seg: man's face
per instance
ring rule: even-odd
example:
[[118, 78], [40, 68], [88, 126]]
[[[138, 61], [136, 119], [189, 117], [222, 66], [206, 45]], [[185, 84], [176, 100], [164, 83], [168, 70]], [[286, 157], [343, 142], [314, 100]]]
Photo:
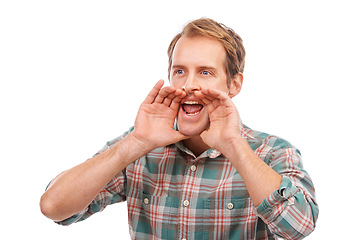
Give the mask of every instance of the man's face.
[[203, 102], [195, 97], [194, 92], [204, 89], [212, 88], [223, 91], [228, 92], [227, 80], [227, 76], [225, 68], [226, 52], [222, 44], [217, 40], [205, 37], [181, 37], [176, 44], [173, 52], [170, 76], [170, 84], [176, 88], [184, 89], [187, 95], [181, 102], [177, 118], [178, 128], [181, 133], [188, 136], [193, 136], [198, 135], [209, 127], [209, 115]]

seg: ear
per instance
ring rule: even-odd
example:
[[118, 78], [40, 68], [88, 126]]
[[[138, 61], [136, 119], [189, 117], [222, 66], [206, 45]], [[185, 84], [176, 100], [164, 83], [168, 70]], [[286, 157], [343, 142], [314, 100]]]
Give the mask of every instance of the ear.
[[229, 90], [229, 94], [228, 94], [230, 98], [232, 98], [236, 96], [240, 91], [242, 87], [243, 79], [243, 74], [239, 72], [239, 73], [236, 74], [232, 80], [231, 85]]

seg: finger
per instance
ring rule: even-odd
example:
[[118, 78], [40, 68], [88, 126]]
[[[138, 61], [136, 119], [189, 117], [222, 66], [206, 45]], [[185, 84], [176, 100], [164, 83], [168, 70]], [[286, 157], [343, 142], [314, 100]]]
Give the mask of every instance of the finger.
[[[208, 112], [210, 113], [212, 112], [220, 106], [223, 105], [223, 106], [227, 106], [227, 102], [226, 104], [227, 99], [226, 96], [223, 95], [224, 94], [226, 95], [226, 93], [224, 92], [212, 89], [205, 89], [200, 92], [195, 92], [195, 96], [202, 100], [206, 105]], [[225, 99], [223, 100], [220, 99]]]
[[214, 104], [215, 99], [218, 103], [218, 100], [206, 94], [202, 91], [197, 91], [193, 93], [195, 94], [195, 96], [201, 100], [205, 105], [209, 113], [210, 113], [217, 107]]
[[175, 93], [170, 93], [169, 95], [165, 97], [162, 103], [163, 104], [166, 106], [170, 106], [171, 103], [176, 96]]
[[176, 95], [174, 99], [173, 98], [173, 102], [178, 103], [180, 103], [182, 99], [186, 96], [186, 92], [180, 89], [176, 89], [175, 95]]
[[186, 94], [183, 90], [179, 89], [178, 88], [174, 94], [175, 94], [174, 100], [173, 98], [172, 100], [169, 106], [170, 106], [171, 109], [176, 110], [177, 110], [181, 101], [186, 95]]
[[186, 96], [186, 93], [183, 91], [179, 89], [175, 89], [174, 92], [171, 93], [167, 95], [164, 99], [163, 104], [167, 106], [169, 106], [174, 102], [175, 104], [180, 102], [182, 98]]
[[214, 102], [215, 98], [209, 95], [208, 95], [201, 91], [195, 91], [194, 93], [196, 97], [203, 101], [206, 105], [211, 104], [212, 102], [213, 100]]
[[174, 142], [174, 143], [177, 142], [190, 138], [189, 136], [184, 135], [178, 131], [175, 131], [175, 129], [173, 134], [174, 135], [172, 135], [175, 141]]
[[169, 86], [167, 87], [165, 87], [160, 90], [154, 101], [156, 103], [163, 103], [164, 99], [168, 97], [168, 96], [174, 92], [175, 92], [175, 89], [173, 87]]
[[210, 96], [217, 99], [221, 100], [225, 100], [230, 99], [230, 98], [226, 92], [214, 89], [210, 89], [212, 88], [204, 90], [204, 94], [207, 94], [205, 95]]
[[158, 94], [164, 83], [164, 80], [159, 80], [155, 85], [152, 90], [151, 90], [147, 96], [144, 101], [144, 103], [148, 103], [149, 104], [153, 103], [155, 99]]
[[225, 106], [231, 105], [232, 102], [230, 97], [229, 97], [227, 93], [219, 90], [213, 89], [207, 89], [203, 91], [203, 93], [206, 97], [206, 98], [210, 100], [212, 97], [213, 99], [212, 101], [216, 100], [215, 99], [220, 101], [222, 104], [227, 105]]

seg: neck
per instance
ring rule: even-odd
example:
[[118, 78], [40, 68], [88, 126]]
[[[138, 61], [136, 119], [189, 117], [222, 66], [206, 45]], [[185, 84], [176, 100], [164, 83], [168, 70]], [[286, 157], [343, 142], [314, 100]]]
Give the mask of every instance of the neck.
[[209, 149], [210, 147], [206, 144], [203, 141], [200, 136], [201, 135], [197, 135], [183, 141], [185, 146], [191, 151], [193, 152], [196, 157], [197, 157], [205, 151]]

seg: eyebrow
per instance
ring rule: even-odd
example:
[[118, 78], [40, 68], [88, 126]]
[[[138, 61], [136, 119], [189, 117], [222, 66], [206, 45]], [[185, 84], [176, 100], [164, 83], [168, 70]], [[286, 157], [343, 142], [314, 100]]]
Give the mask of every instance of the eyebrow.
[[203, 69], [216, 70], [216, 68], [211, 66], [207, 66], [205, 65], [206, 66], [201, 66], [198, 68]]
[[172, 65], [171, 68], [185, 68], [185, 66], [181, 65]]
[[[196, 68], [203, 69], [216, 70], [216, 68], [212, 66], [204, 65], [202, 66], [200, 66]], [[174, 65], [170, 68], [183, 68], [185, 69], [188, 68], [183, 65]]]

